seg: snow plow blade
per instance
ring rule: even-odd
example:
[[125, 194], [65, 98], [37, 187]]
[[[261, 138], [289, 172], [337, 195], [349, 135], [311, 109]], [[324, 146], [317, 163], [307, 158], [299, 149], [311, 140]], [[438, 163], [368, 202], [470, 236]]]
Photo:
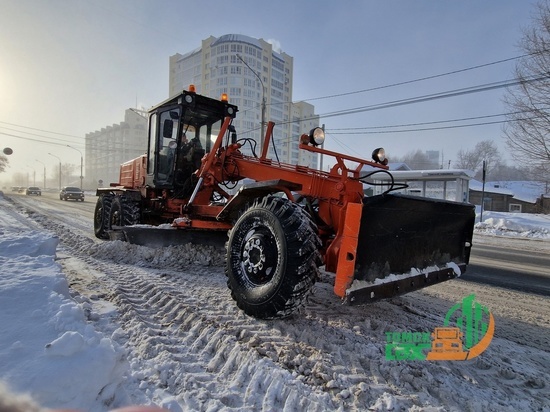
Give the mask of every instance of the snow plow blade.
[[212, 231], [190, 230], [171, 228], [161, 228], [142, 226], [115, 226], [109, 232], [110, 240], [120, 240], [139, 245], [151, 247], [161, 247], [176, 246], [189, 243], [193, 244], [214, 246], [223, 249], [227, 240], [227, 231]]
[[351, 304], [360, 304], [399, 295], [454, 278], [465, 272], [470, 256], [475, 216], [475, 207], [470, 204], [442, 200], [395, 194], [386, 194], [364, 198], [358, 237], [358, 242], [353, 282], [346, 292], [346, 300]]

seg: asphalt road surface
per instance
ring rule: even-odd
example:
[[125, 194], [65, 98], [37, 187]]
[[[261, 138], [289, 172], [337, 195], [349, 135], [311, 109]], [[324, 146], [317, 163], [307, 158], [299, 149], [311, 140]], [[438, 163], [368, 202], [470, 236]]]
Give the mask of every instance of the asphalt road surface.
[[542, 251], [532, 251], [521, 249], [516, 249], [508, 246], [504, 247], [494, 245], [474, 244], [471, 255], [470, 263], [465, 274], [460, 277], [463, 280], [487, 284], [544, 296], [550, 296], [550, 254]]

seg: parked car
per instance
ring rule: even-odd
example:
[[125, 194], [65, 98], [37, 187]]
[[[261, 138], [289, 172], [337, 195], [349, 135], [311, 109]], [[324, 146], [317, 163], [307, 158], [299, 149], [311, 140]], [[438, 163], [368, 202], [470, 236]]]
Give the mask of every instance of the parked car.
[[41, 189], [38, 187], [28, 187], [26, 190], [26, 195], [34, 195], [41, 196]]
[[75, 200], [79, 200], [83, 202], [84, 202], [84, 193], [80, 188], [68, 186], [62, 188], [59, 195], [60, 200], [65, 200], [65, 201], [70, 199]]

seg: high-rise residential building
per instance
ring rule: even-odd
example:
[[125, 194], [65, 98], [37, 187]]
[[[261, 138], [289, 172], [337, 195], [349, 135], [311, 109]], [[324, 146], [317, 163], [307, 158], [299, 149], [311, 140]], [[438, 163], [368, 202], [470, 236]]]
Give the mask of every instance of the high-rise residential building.
[[[198, 93], [217, 99], [225, 92], [229, 97], [229, 101], [240, 108], [234, 123], [240, 138], [252, 138], [261, 143], [261, 130], [267, 127], [266, 122], [271, 121], [275, 123], [272, 142], [269, 149], [269, 156], [284, 163], [299, 164], [317, 168], [317, 154], [297, 150], [301, 133], [307, 133], [314, 127], [319, 125], [319, 118], [314, 113], [314, 106], [304, 102], [292, 103], [293, 65], [293, 58], [285, 53], [275, 49], [272, 44], [264, 40], [242, 35], [230, 34], [216, 38], [212, 36], [202, 41], [202, 46], [185, 54], [175, 54], [169, 58], [169, 96], [176, 95], [193, 83]], [[252, 147], [248, 143], [243, 148], [244, 153], [251, 154]], [[255, 150], [258, 157], [260, 148], [256, 146]]]
[[126, 109], [123, 122], [102, 128], [103, 129], [85, 134], [85, 165], [86, 187], [108, 186], [112, 182], [119, 182], [119, 176], [120, 164], [135, 158], [145, 153], [147, 146], [147, 121], [146, 112], [135, 109]]

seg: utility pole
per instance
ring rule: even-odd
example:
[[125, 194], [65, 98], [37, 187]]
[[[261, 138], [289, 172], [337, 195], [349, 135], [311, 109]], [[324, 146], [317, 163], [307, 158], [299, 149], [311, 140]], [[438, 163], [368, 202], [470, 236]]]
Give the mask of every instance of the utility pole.
[[[323, 153], [320, 153], [320, 165], [319, 170], [323, 171]], [[322, 124], [322, 129], [324, 133], [325, 130], [325, 124]], [[322, 144], [321, 143], [321, 148], [324, 149], [324, 140]]]
[[486, 162], [484, 159], [483, 163], [482, 178], [482, 187], [481, 204], [480, 219], [480, 223], [483, 222], [484, 199], [485, 186], [486, 176]]
[[83, 185], [83, 155], [81, 151], [69, 145], [67, 145], [67, 147], [71, 148], [74, 150], [75, 150], [80, 153], [80, 188], [82, 191]]
[[259, 80], [262, 87], [262, 93], [261, 116], [261, 136], [260, 143], [259, 152], [262, 153], [262, 147], [265, 136], [265, 127], [266, 121], [265, 123], [266, 110], [265, 89], [264, 84], [259, 74], [246, 63], [240, 55], [236, 54], [237, 58], [242, 61]]

